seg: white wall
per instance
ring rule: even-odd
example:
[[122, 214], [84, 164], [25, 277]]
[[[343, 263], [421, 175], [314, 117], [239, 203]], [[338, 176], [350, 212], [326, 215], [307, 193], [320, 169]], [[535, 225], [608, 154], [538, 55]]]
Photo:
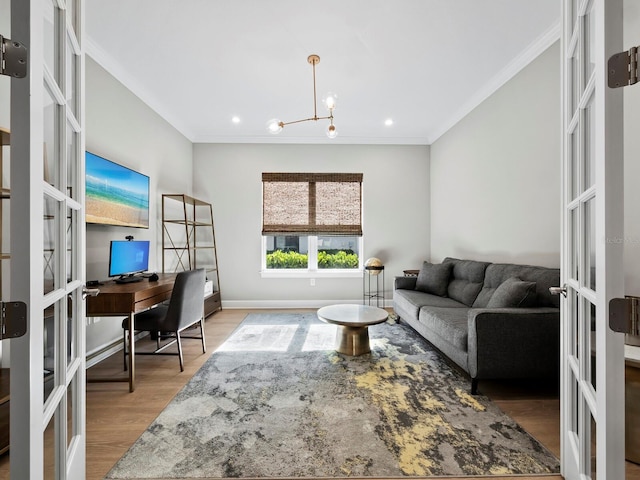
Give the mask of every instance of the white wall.
[[448, 256], [470, 259], [558, 267], [560, 262], [560, 72], [559, 45], [558, 41], [434, 143], [431, 147], [431, 259], [437, 262]]
[[[132, 235], [137, 239], [151, 239], [150, 270], [161, 270], [161, 193], [191, 193], [193, 173], [192, 166], [192, 143], [134, 95], [88, 56], [86, 66], [86, 149], [96, 154], [150, 176], [150, 228], [146, 229], [91, 225], [87, 225], [87, 279], [107, 279], [109, 241], [115, 239], [124, 240], [126, 235]], [[89, 319], [87, 330], [87, 349], [88, 353], [121, 337], [120, 319]]]
[[429, 148], [425, 146], [293, 145], [233, 144], [194, 144], [194, 195], [213, 204], [223, 307], [260, 306], [312, 306], [338, 301], [362, 300], [362, 278], [318, 278], [313, 288], [308, 278], [288, 279], [260, 278], [262, 193], [261, 174], [265, 172], [363, 172], [363, 204], [364, 258], [376, 256], [385, 263], [386, 297], [391, 298], [392, 280], [395, 275], [402, 275], [402, 270], [419, 267], [429, 256]]

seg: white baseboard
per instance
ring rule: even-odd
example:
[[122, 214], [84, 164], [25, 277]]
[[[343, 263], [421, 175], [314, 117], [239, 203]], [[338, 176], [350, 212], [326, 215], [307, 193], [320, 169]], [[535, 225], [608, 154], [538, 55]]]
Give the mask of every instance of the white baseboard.
[[[222, 300], [222, 309], [299, 309], [320, 308], [324, 306], [338, 304], [363, 304], [362, 298], [355, 300], [236, 300]], [[383, 308], [390, 307], [393, 302], [389, 299], [385, 299]]]
[[[87, 369], [93, 366], [117, 352], [123, 349], [123, 344], [120, 338], [102, 346], [98, 347], [87, 353], [86, 358], [86, 367]], [[148, 335], [148, 332], [140, 332], [135, 337], [136, 341]]]

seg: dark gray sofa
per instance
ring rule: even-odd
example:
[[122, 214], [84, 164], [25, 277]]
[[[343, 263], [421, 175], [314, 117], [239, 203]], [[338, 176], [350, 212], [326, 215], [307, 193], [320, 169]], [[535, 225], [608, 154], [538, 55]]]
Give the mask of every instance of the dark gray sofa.
[[425, 262], [418, 277], [395, 277], [393, 298], [394, 310], [399, 317], [471, 376], [471, 392], [476, 394], [479, 379], [534, 378], [557, 378], [559, 373], [559, 339], [560, 325], [559, 298], [549, 293], [549, 287], [559, 285], [560, 269], [524, 265], [491, 263], [446, 257], [442, 264], [435, 265]]

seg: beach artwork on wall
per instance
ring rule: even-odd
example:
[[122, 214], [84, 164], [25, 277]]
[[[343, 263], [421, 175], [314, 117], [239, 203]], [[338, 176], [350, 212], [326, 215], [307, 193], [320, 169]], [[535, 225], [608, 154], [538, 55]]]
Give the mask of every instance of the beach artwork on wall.
[[86, 223], [146, 228], [149, 228], [149, 177], [87, 151], [86, 156]]

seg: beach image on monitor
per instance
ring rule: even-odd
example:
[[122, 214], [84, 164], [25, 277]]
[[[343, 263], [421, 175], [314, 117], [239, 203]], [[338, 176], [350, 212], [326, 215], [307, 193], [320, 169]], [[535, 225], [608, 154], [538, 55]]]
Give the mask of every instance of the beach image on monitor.
[[105, 159], [90, 152], [86, 152], [86, 223], [149, 228], [149, 177], [140, 173]]

